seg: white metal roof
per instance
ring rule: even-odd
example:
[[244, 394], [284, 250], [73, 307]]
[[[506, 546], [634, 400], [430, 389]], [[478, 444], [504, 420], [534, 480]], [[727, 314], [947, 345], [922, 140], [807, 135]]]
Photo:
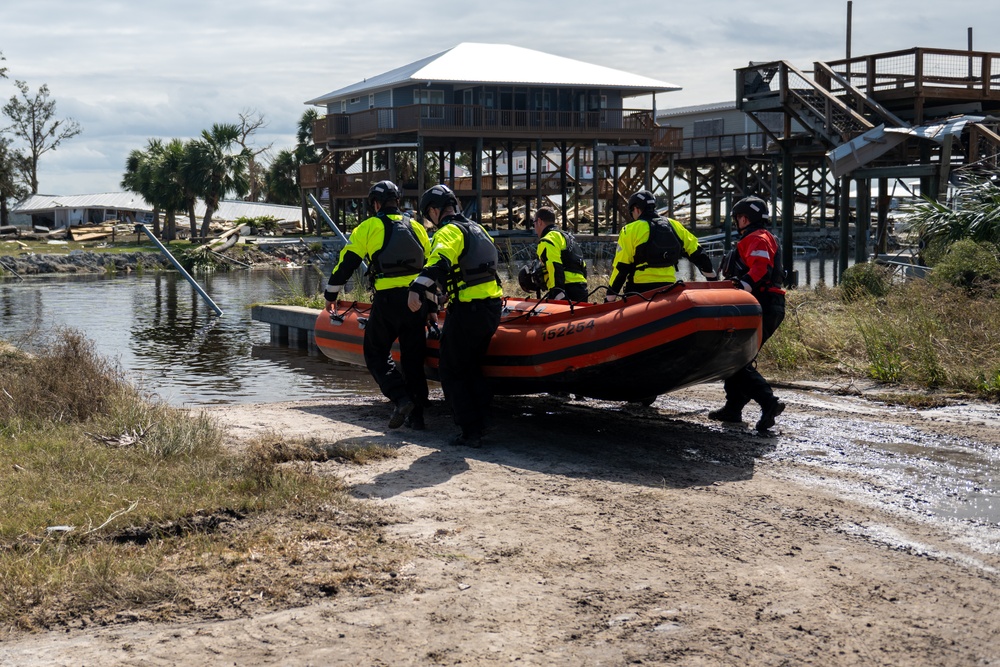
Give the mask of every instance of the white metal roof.
[[324, 105], [341, 98], [388, 89], [403, 83], [421, 83], [444, 82], [476, 84], [508, 84], [603, 87], [620, 89], [634, 95], [680, 90], [680, 86], [670, 83], [614, 69], [521, 47], [503, 44], [461, 43], [453, 48], [334, 91], [306, 102], [310, 105]]
[[[22, 214], [39, 213], [60, 208], [81, 209], [117, 209], [131, 211], [151, 212], [153, 207], [136, 193], [126, 192], [63, 196], [51, 195], [34, 195], [12, 208], [13, 212]], [[282, 221], [296, 221], [301, 219], [301, 209], [296, 206], [288, 206], [266, 203], [235, 200], [224, 200], [220, 202], [219, 209], [213, 216], [214, 220], [232, 221], [242, 217], [252, 218], [257, 217], [270, 216]], [[206, 208], [204, 202], [198, 199], [195, 206], [195, 213], [199, 218], [203, 218]]]
[[21, 213], [29, 213], [62, 208], [80, 209], [85, 208], [101, 208], [146, 211], [151, 211], [152, 207], [140, 196], [131, 192], [117, 192], [109, 193], [61, 196], [57, 195], [31, 195], [24, 201], [13, 207], [14, 211]]

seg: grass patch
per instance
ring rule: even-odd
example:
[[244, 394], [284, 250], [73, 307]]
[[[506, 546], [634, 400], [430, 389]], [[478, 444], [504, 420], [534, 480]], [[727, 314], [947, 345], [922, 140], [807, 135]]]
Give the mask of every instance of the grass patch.
[[959, 287], [934, 285], [919, 279], [896, 284], [882, 297], [869, 296], [844, 300], [838, 289], [795, 290], [789, 292], [786, 320], [772, 339], [763, 347], [759, 359], [761, 371], [768, 377], [793, 380], [805, 377], [830, 376], [868, 377], [887, 384], [959, 391], [991, 400], [1000, 399], [1000, 329], [995, 324], [1000, 316], [1000, 299], [974, 295]]
[[[135, 241], [135, 235], [131, 233], [129, 241], [117, 241], [112, 243], [109, 239], [98, 241], [66, 241], [65, 243], [51, 244], [46, 241], [29, 240], [11, 241], [0, 241], [0, 255], [9, 255], [14, 256], [24, 253], [59, 255], [64, 255], [76, 250], [106, 254], [119, 254], [140, 253], [144, 252], [155, 253], [159, 252], [158, 248], [143, 237], [144, 241]], [[191, 244], [186, 241], [166, 244], [171, 248], [182, 245], [187, 246]]]
[[340, 462], [347, 462], [361, 465], [373, 461], [396, 457], [395, 449], [377, 443], [349, 442], [322, 443], [315, 439], [287, 439], [275, 433], [265, 433], [253, 439], [248, 449], [259, 459], [277, 463], [293, 461], [325, 461], [332, 460]]
[[171, 408], [142, 395], [78, 333], [61, 330], [34, 356], [10, 351], [0, 354], [0, 456], [9, 471], [0, 478], [0, 625], [9, 631], [46, 628], [70, 623], [169, 618], [174, 614], [241, 614], [286, 606], [351, 585], [393, 586], [394, 551], [382, 544], [379, 529], [384, 520], [349, 497], [339, 480], [315, 474], [307, 461], [341, 458], [359, 461], [392, 454], [363, 446], [329, 451], [303, 443], [260, 442], [236, 454], [223, 446], [223, 433], [209, 417]]

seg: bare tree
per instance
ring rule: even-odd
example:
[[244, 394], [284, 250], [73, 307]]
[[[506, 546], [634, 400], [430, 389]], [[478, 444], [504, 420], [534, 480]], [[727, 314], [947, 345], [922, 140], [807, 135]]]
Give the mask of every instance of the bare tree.
[[251, 145], [254, 134], [259, 130], [267, 127], [268, 123], [264, 115], [256, 109], [244, 109], [239, 113], [238, 136], [236, 143], [249, 152], [250, 156], [248, 167], [249, 192], [246, 198], [249, 201], [261, 201], [266, 193], [266, 176], [267, 168], [256, 157], [268, 153], [273, 146], [273, 142], [261, 147]]
[[28, 178], [31, 194], [38, 194], [38, 163], [42, 155], [57, 148], [62, 141], [77, 136], [83, 129], [74, 119], [55, 120], [55, 100], [50, 99], [48, 86], [43, 84], [32, 97], [26, 82], [18, 80], [15, 84], [20, 92], [20, 96], [12, 96], [9, 101], [3, 108], [3, 113], [14, 122], [10, 128], [14, 135], [26, 143], [25, 155], [28, 161]]

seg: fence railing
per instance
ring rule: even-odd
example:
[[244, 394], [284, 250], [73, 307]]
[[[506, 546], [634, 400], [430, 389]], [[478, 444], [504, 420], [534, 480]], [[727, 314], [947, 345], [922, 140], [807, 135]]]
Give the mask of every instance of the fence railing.
[[1000, 54], [987, 52], [918, 48], [839, 60], [827, 63], [832, 69], [849, 81], [852, 85], [868, 94], [887, 91], [912, 89], [918, 93], [927, 88], [963, 89], [986, 96], [1000, 94]]
[[734, 157], [764, 154], [767, 150], [768, 137], [760, 132], [749, 132], [745, 133], [683, 138], [682, 147], [677, 157], [681, 159], [690, 158], [717, 157]]
[[329, 141], [341, 141], [380, 135], [421, 131], [437, 134], [491, 134], [498, 135], [531, 133], [602, 136], [610, 135], [656, 140], [675, 140], [670, 132], [663, 133], [655, 124], [650, 110], [634, 109], [603, 109], [588, 111], [519, 110], [488, 108], [478, 105], [411, 105], [391, 108], [378, 108], [347, 114], [331, 114], [317, 120], [313, 129], [314, 142], [320, 144]]

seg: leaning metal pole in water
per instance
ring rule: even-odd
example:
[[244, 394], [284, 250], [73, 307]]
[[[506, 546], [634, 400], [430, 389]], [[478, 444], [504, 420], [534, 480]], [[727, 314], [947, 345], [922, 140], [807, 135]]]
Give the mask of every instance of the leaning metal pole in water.
[[[307, 197], [314, 208], [332, 230], [340, 239], [345, 244], [349, 243], [348, 239], [333, 221], [318, 200], [311, 193], [307, 193]], [[360, 266], [361, 273], [367, 272], [367, 265], [363, 260]]]
[[217, 315], [222, 316], [223, 312], [214, 302], [204, 290], [188, 273], [169, 251], [144, 224], [135, 224], [135, 231], [145, 233], [148, 237], [170, 261], [173, 265], [215, 312]]

